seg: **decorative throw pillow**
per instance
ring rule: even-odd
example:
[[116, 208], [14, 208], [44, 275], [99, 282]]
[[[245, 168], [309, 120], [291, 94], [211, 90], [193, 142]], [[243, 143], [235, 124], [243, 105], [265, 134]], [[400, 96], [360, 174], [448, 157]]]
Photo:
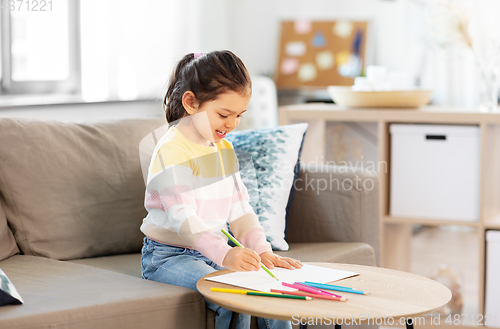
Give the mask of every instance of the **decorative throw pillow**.
[[299, 172], [299, 161], [303, 140], [308, 126], [306, 122], [299, 124], [233, 132], [226, 137], [233, 145], [240, 164], [240, 174], [250, 196], [250, 203], [258, 217], [260, 222], [273, 249], [285, 251], [289, 248], [285, 239], [286, 223], [287, 214], [293, 197], [294, 184]]
[[8, 278], [6, 274], [0, 269], [0, 306], [12, 304], [18, 305], [23, 304], [23, 300], [12, 283]]

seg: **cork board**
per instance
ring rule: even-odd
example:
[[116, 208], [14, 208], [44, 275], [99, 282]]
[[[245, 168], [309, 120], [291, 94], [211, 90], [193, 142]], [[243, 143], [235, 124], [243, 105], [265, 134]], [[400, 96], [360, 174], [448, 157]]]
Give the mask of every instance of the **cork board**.
[[282, 21], [280, 39], [278, 64], [275, 76], [275, 81], [278, 89], [300, 89], [306, 87], [312, 87], [323, 88], [330, 85], [353, 85], [355, 77], [360, 75], [365, 68], [368, 21], [349, 21], [345, 20], [327, 21], [294, 20], [296, 21]]

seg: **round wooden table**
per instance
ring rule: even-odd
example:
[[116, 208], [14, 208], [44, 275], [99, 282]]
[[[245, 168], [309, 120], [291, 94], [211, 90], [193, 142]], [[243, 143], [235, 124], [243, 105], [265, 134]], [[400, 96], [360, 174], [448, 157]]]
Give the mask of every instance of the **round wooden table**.
[[[285, 320], [291, 320], [293, 324], [301, 323], [302, 329], [312, 322], [316, 324], [331, 324], [338, 328], [343, 324], [355, 324], [364, 323], [384, 325], [401, 324], [406, 324], [407, 328], [413, 328], [413, 323], [423, 325], [421, 316], [434, 312], [449, 302], [451, 298], [451, 291], [443, 285], [428, 278], [405, 272], [376, 267], [333, 263], [308, 263], [308, 264], [336, 269], [356, 272], [360, 275], [333, 282], [332, 284], [348, 287], [369, 292], [371, 295], [361, 295], [349, 293], [338, 292], [338, 294], [348, 298], [348, 302], [341, 302], [318, 299], [314, 299], [310, 301], [244, 295], [209, 291], [211, 287], [228, 288], [236, 287], [207, 280], [203, 278], [230, 273], [230, 270], [217, 271], [206, 276], [198, 281], [197, 288], [204, 297], [215, 304], [238, 313], [249, 314], [253, 316]], [[231, 321], [231, 325], [236, 325], [236, 321]], [[238, 316], [233, 316], [232, 320], [236, 320]]]

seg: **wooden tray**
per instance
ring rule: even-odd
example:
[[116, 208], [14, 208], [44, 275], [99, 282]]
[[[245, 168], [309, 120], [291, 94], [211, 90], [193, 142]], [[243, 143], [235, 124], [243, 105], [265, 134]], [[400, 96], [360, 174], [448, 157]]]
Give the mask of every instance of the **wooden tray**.
[[422, 89], [409, 90], [391, 91], [353, 91], [350, 86], [330, 86], [326, 88], [334, 102], [340, 106], [353, 107], [386, 108], [415, 108], [429, 103], [432, 94], [432, 90]]

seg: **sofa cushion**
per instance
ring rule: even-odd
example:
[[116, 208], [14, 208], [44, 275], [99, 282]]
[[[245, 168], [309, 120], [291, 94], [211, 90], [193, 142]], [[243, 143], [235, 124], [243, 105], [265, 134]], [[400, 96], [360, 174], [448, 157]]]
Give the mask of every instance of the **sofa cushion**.
[[144, 205], [145, 184], [142, 177], [139, 156], [139, 143], [144, 136], [164, 124], [164, 119], [133, 119], [84, 124], [26, 119], [2, 118], [0, 123], [0, 197], [9, 223], [19, 246], [24, 254], [45, 256], [55, 259], [70, 259], [95, 256], [137, 252], [141, 249], [143, 236], [139, 229], [146, 212]]
[[294, 258], [304, 262], [320, 262], [339, 263], [354, 264], [372, 266], [376, 266], [375, 250], [369, 245], [365, 243], [353, 242], [319, 242], [317, 243], [289, 243], [290, 247], [288, 251], [276, 251], [275, 253], [281, 256]]
[[98, 257], [70, 260], [68, 262], [91, 266], [124, 274], [130, 275], [138, 278], [142, 278], [141, 259], [141, 253], [135, 253], [133, 254], [129, 254], [110, 256]]
[[194, 290], [141, 279], [118, 273], [83, 265], [32, 256], [18, 255], [0, 262], [0, 266], [15, 285], [24, 300], [24, 305], [16, 306], [5, 306], [0, 308], [0, 328], [117, 328], [203, 328], [205, 324], [205, 302], [201, 295]]
[[18, 253], [19, 253], [19, 250], [12, 233], [8, 226], [4, 211], [3, 210], [1, 200], [0, 202], [0, 261]]

